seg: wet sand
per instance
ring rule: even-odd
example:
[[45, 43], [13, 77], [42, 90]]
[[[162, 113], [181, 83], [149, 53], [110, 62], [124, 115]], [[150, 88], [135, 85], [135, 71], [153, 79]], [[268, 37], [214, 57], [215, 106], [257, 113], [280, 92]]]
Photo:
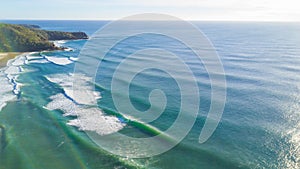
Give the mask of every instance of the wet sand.
[[0, 53], [0, 68], [2, 68], [6, 66], [8, 61], [11, 59], [13, 59], [17, 56], [21, 55], [23, 53], [17, 52], [10, 52], [6, 53]]

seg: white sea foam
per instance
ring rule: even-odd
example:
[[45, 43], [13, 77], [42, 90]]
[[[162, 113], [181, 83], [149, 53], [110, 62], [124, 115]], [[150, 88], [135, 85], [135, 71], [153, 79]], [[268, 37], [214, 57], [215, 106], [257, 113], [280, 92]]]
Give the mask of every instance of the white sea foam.
[[[104, 135], [116, 132], [123, 128], [125, 124], [120, 122], [117, 117], [113, 116], [109, 116], [104, 113], [101, 109], [97, 108], [97, 101], [100, 97], [100, 93], [94, 91], [90, 83], [92, 79], [81, 74], [57, 74], [45, 76], [49, 81], [55, 83], [59, 85], [63, 88], [65, 95], [59, 94], [49, 97], [52, 101], [44, 107], [51, 110], [59, 109], [63, 111], [65, 116], [77, 116], [77, 118], [68, 122], [69, 125], [76, 126], [81, 130], [90, 131], [94, 131], [101, 135]], [[74, 77], [76, 77], [76, 84], [74, 88], [73, 84]], [[88, 104], [89, 108], [86, 107]]]
[[65, 51], [74, 51], [74, 49], [69, 47], [65, 49], [63, 50]]
[[21, 88], [23, 85], [22, 83], [17, 83], [19, 82], [14, 81], [14, 88], [13, 93], [16, 95], [20, 94]]
[[18, 74], [22, 71], [21, 70], [18, 66], [11, 66], [7, 67], [7, 69], [3, 72], [6, 74], [12, 75], [17, 74]]
[[100, 135], [105, 135], [113, 133], [118, 131], [122, 129], [125, 125], [118, 120], [118, 118], [104, 114], [102, 110], [98, 108], [84, 108], [83, 106], [77, 105], [62, 94], [58, 94], [50, 97], [51, 100], [53, 100], [44, 107], [50, 110], [61, 110], [64, 112], [64, 116], [77, 116], [77, 118], [70, 121], [66, 124], [74, 126], [79, 128], [79, 130], [90, 131], [94, 131]]
[[62, 47], [63, 45], [64, 44], [68, 41], [64, 40], [59, 40], [57, 41], [53, 41], [54, 45], [58, 47]]
[[0, 110], [6, 105], [6, 101], [7, 102], [14, 99], [17, 96], [13, 95], [12, 91], [14, 88], [12, 84], [8, 82], [7, 76], [6, 78], [3, 74], [1, 75], [0, 76], [0, 87], [1, 85], [0, 92], [0, 96], [1, 94], [0, 101]]
[[59, 57], [49, 56], [45, 56], [46, 59], [51, 62], [58, 65], [67, 65], [73, 63], [73, 61], [72, 61], [67, 58]]
[[[64, 44], [69, 41], [65, 40], [59, 40], [57, 41], [53, 41], [54, 45], [58, 47], [64, 47]], [[63, 50], [65, 51], [74, 51], [74, 49], [69, 47], [68, 47]]]
[[105, 115], [101, 109], [97, 108], [89, 108], [85, 109], [79, 108], [76, 111], [78, 115], [77, 119], [70, 120], [67, 124], [74, 126], [79, 127], [80, 130], [89, 131], [94, 131], [98, 134], [101, 135], [105, 135], [113, 133], [118, 131], [122, 129], [125, 125], [125, 124], [120, 122], [115, 116], [111, 116]]
[[[66, 95], [74, 100], [76, 103], [86, 105], [93, 105], [97, 104], [97, 99], [101, 98], [100, 94], [99, 92], [95, 92], [93, 87], [91, 84], [92, 78], [87, 77], [81, 74], [75, 74], [77, 75], [71, 74], [72, 75], [64, 74], [57, 74], [53, 75], [49, 75], [45, 77], [52, 82], [58, 84], [63, 88]], [[74, 86], [73, 83], [77, 83]]]
[[20, 73], [23, 71], [22, 66], [25, 63], [26, 59], [25, 55], [22, 55], [18, 57], [9, 61], [8, 60], [7, 67], [0, 69], [0, 96], [1, 94], [0, 101], [0, 111], [8, 103], [6, 102], [13, 100], [17, 98], [16, 95], [18, 95], [20, 92], [20, 88], [22, 85], [22, 84], [17, 82], [17, 79]]
[[44, 76], [48, 79], [47, 80], [53, 83], [55, 83], [59, 85], [63, 88], [65, 87], [70, 88], [72, 88], [73, 83], [71, 77], [72, 79], [72, 75], [66, 74], [53, 74], [55, 75], [50, 75]]
[[10, 93], [1, 93], [0, 102], [0, 111], [5, 107], [8, 101], [12, 101], [12, 100], [16, 99], [16, 96]]
[[16, 66], [20, 66], [24, 65], [26, 58], [25, 56], [21, 56], [16, 59], [12, 61], [14, 62], [11, 63], [11, 65]]
[[20, 89], [22, 85], [21, 83], [18, 83], [18, 78], [20, 73], [24, 72], [22, 66], [26, 63], [27, 59], [26, 55], [22, 55], [14, 59], [9, 61], [6, 68], [5, 68], [3, 72], [7, 79], [11, 86], [12, 84], [13, 88], [11, 92], [12, 92], [16, 95], [20, 94]]
[[51, 96], [50, 99], [52, 100], [51, 102], [47, 104], [45, 108], [49, 109], [50, 110], [56, 110], [58, 109], [63, 111], [64, 112], [64, 116], [76, 116], [75, 110], [75, 106], [74, 102], [73, 102], [67, 98], [62, 94], [56, 94], [58, 95]]
[[30, 60], [43, 59], [45, 57], [39, 56], [34, 56], [28, 55], [26, 56], [27, 60], [31, 61]]
[[4, 70], [4, 73], [10, 75], [20, 74], [23, 71], [22, 66], [24, 65], [26, 61], [26, 57], [23, 55], [20, 56], [14, 59], [8, 61], [7, 66]]
[[4, 93], [11, 92], [13, 89], [12, 83], [11, 85], [8, 80], [4, 75], [0, 75], [0, 85], [1, 83], [0, 87], [1, 85], [0, 89], [0, 93]]
[[74, 57], [70, 57], [69, 59], [73, 61], [76, 61], [80, 58]]
[[67, 42], [67, 40], [59, 40], [55, 42], [58, 42], [56, 43], [63, 44]]
[[50, 62], [43, 56], [35, 56], [27, 55], [26, 58], [25, 64], [36, 63], [41, 63], [39, 64], [48, 63]]
[[50, 63], [48, 60], [44, 59], [38, 59], [34, 60], [29, 60], [26, 64], [34, 63], [38, 63], [42, 64], [46, 63]]

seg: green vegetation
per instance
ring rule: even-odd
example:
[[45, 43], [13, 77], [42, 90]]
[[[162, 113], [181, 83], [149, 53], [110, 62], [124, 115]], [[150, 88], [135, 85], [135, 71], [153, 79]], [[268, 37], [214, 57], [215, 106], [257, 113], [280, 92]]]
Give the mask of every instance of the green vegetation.
[[64, 48], [55, 47], [54, 43], [53, 43], [48, 40], [69, 40], [82, 39], [86, 39], [89, 37], [85, 33], [81, 32], [68, 32], [50, 31], [42, 30], [32, 26], [31, 27], [24, 25], [20, 25], [6, 24], [0, 23], [0, 52], [29, 52], [33, 51], [52, 50], [59, 50]]

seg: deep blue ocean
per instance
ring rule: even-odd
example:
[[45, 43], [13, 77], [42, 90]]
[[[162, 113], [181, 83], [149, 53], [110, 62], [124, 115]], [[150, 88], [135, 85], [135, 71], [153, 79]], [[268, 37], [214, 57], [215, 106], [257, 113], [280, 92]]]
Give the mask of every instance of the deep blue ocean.
[[[242, 22], [192, 22], [209, 39], [219, 55], [224, 68], [227, 87], [225, 108], [220, 123], [212, 136], [204, 144], [199, 144], [198, 139], [210, 107], [211, 95], [211, 88], [209, 76], [203, 65], [195, 58], [191, 57], [185, 48], [177, 48], [176, 44], [170, 43], [161, 37], [151, 37], [157, 40], [147, 43], [143, 37], [136, 38], [122, 46], [122, 50], [118, 50], [104, 59], [93, 84], [95, 96], [99, 96], [96, 107], [89, 107], [79, 110], [86, 113], [91, 112], [103, 114], [99, 119], [102, 125], [97, 126], [89, 125], [79, 127], [73, 105], [76, 100], [69, 94], [72, 84], [70, 78], [74, 72], [74, 65], [78, 62], [77, 58], [87, 40], [61, 41], [55, 41], [56, 45], [67, 47], [66, 51], [36, 52], [23, 55], [9, 62], [7, 67], [0, 70], [0, 169], [26, 168], [30, 169], [37, 168], [140, 168], [281, 168], [300, 168], [300, 23]], [[166, 130], [176, 119], [180, 105], [179, 88], [171, 77], [163, 71], [153, 70], [146, 71], [135, 77], [130, 86], [130, 100], [137, 109], [144, 111], [150, 107], [148, 97], [151, 91], [158, 88], [164, 91], [168, 100], [166, 108], [161, 117], [145, 126], [131, 123], [117, 111], [112, 99], [111, 86], [111, 79], [116, 68], [122, 59], [133, 49], [150, 46], [154, 47], [163, 45], [175, 48], [182, 58], [187, 61], [195, 75], [199, 89], [201, 104], [195, 123], [189, 133], [177, 146], [162, 154], [148, 158], [130, 159], [111, 154], [95, 144], [82, 130], [94, 130], [98, 133], [107, 134], [118, 132], [135, 137], [148, 137], [153, 135], [152, 127], [160, 131]], [[1, 22], [20, 24], [32, 24], [39, 25], [42, 29], [62, 31], [84, 31], [90, 36], [110, 21], [15, 21], [3, 21]], [[132, 65], [124, 73], [133, 71], [133, 66], [145, 62], [157, 63], [166, 62], [163, 58], [145, 57], [144, 60], [139, 58], [133, 58]], [[190, 81], [182, 75], [183, 81]], [[138, 150], [132, 149], [133, 154]]]

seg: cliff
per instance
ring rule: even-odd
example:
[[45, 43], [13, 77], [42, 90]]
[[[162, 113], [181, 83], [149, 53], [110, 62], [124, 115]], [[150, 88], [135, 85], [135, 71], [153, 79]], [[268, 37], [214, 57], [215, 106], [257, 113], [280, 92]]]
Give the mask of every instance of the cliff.
[[0, 52], [27, 52], [47, 50], [59, 50], [63, 48], [56, 47], [52, 41], [57, 40], [71, 40], [82, 39], [86, 39], [89, 37], [83, 32], [69, 32], [51, 31], [41, 30], [38, 26], [34, 25], [20, 25], [6, 24], [0, 23]]

